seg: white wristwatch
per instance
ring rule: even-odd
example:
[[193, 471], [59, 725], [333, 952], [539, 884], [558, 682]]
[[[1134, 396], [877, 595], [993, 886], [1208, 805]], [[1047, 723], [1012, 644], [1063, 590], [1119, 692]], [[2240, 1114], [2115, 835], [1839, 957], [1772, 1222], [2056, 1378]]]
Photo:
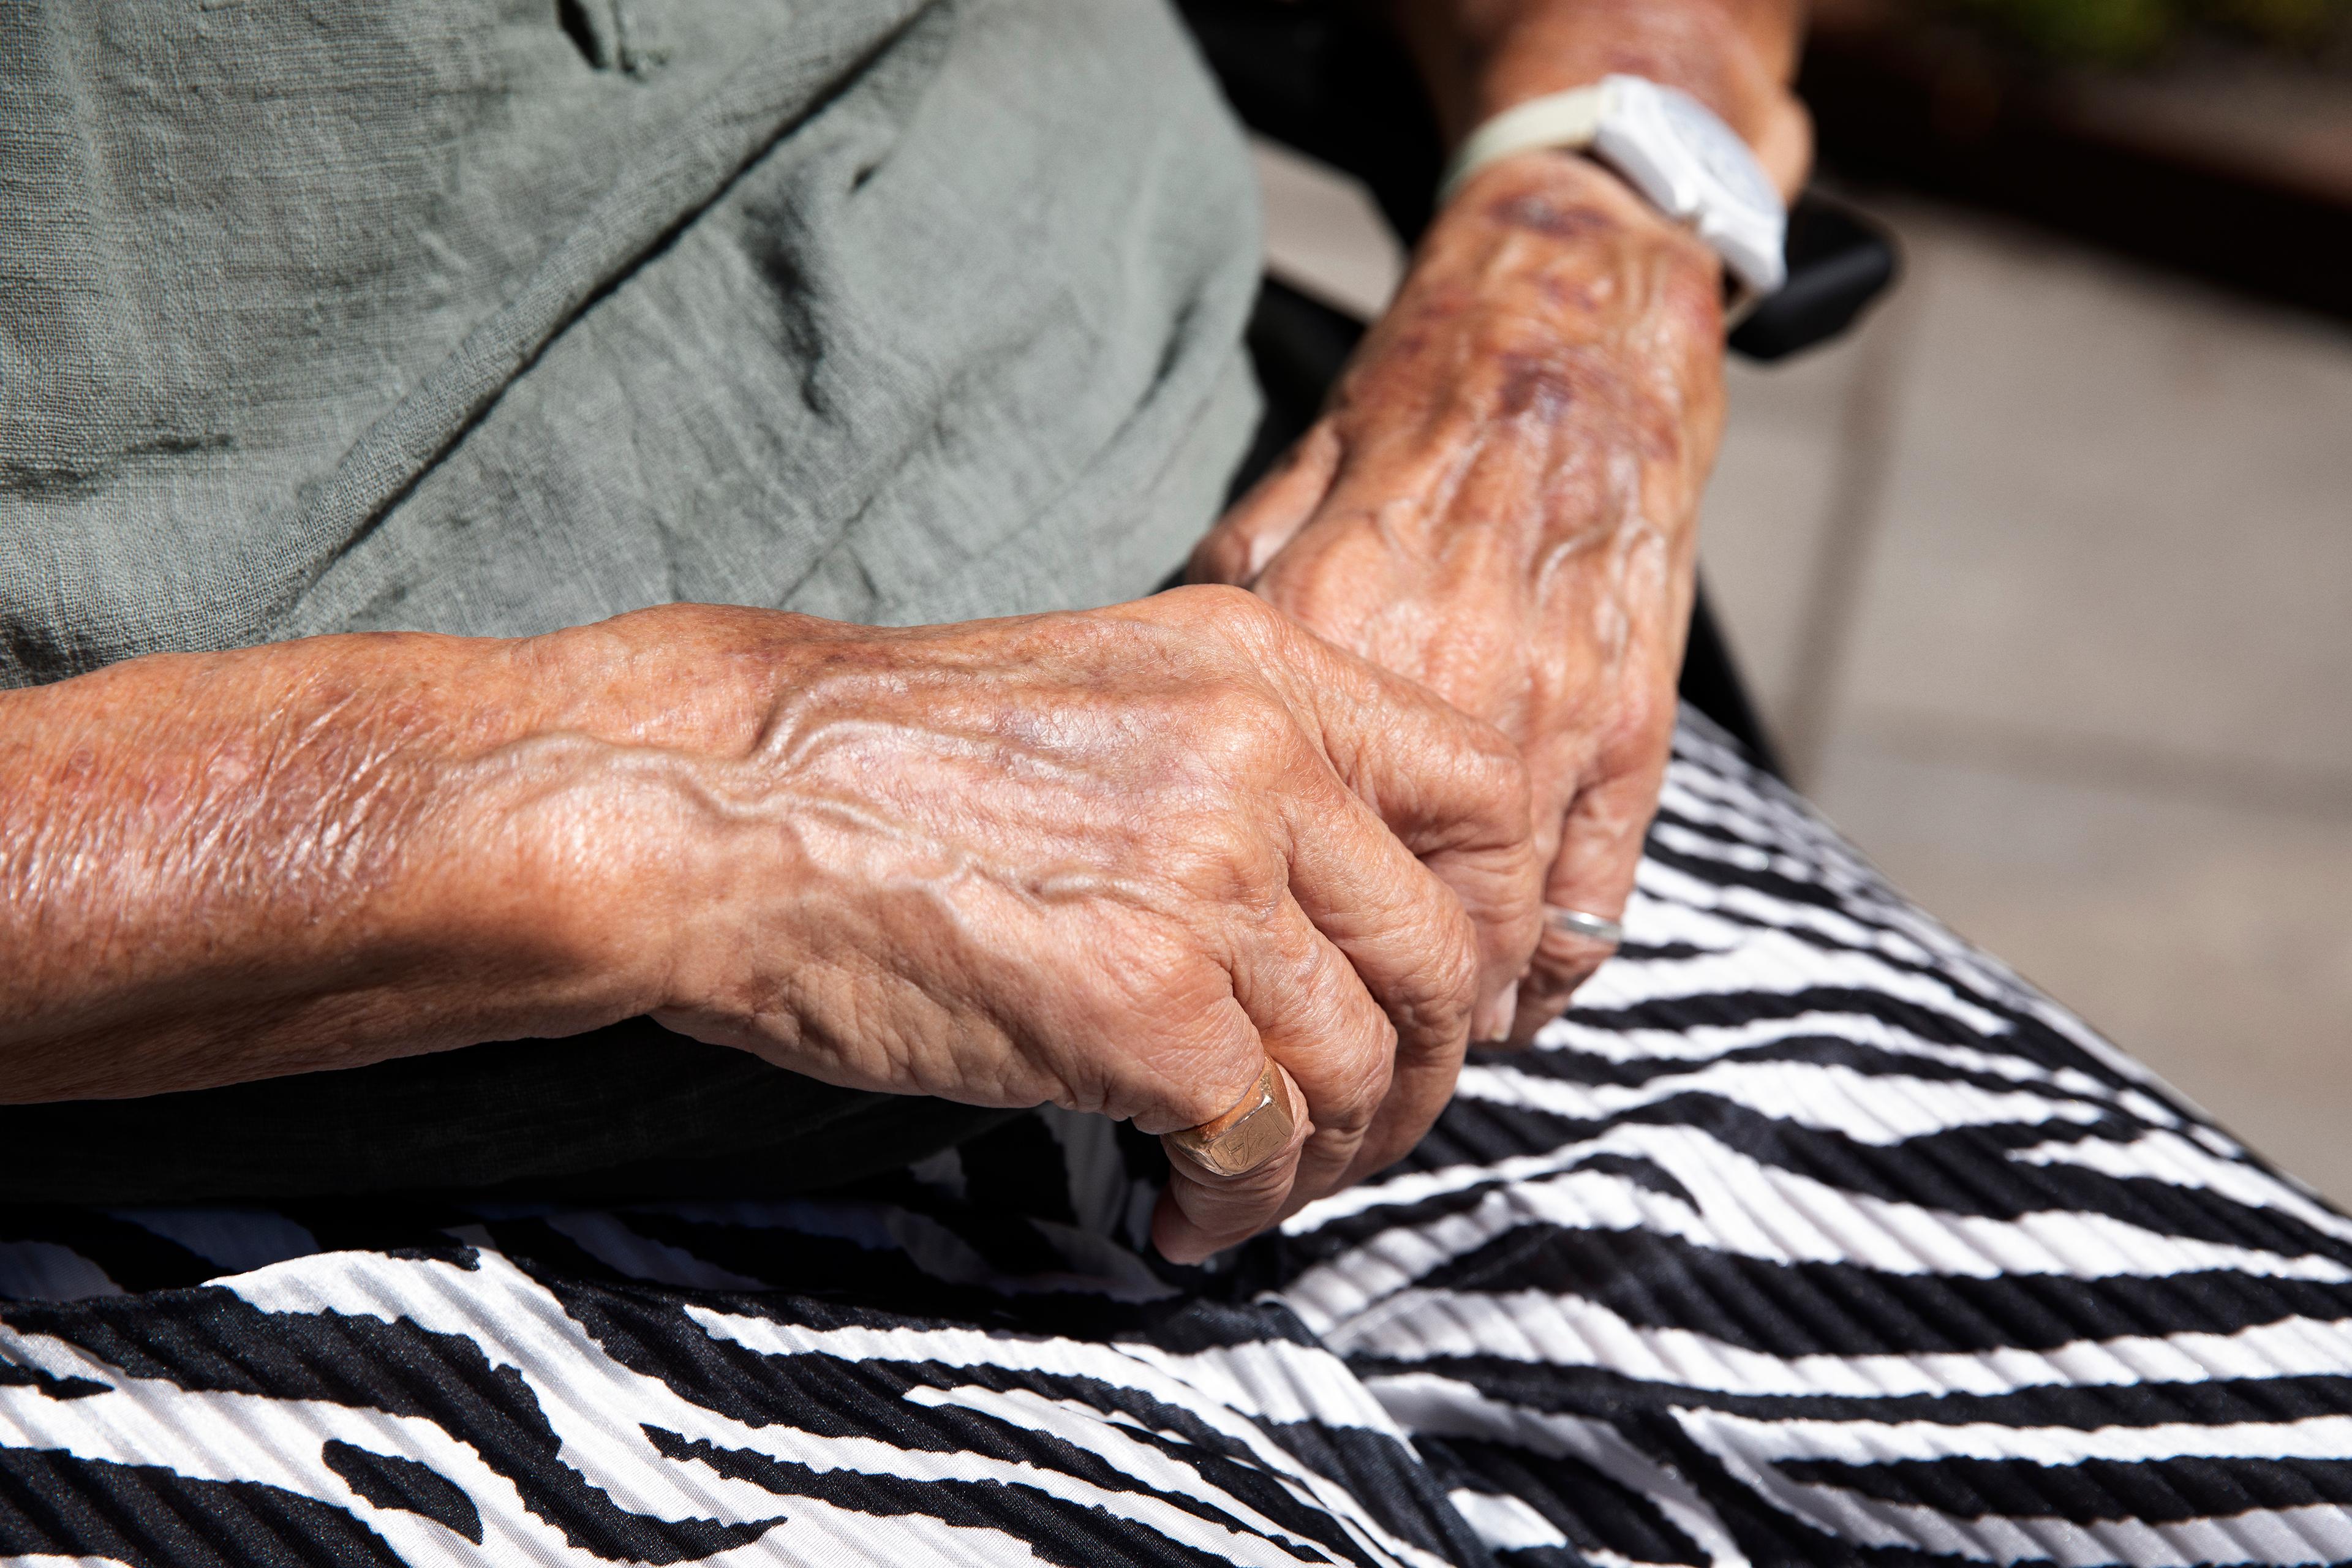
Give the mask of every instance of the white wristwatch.
[[1486, 121], [1466, 140], [1451, 163], [1438, 196], [1441, 205], [1475, 173], [1500, 158], [1538, 148], [1586, 152], [1611, 168], [1670, 216], [1689, 224], [1721, 256], [1728, 271], [1756, 297], [1772, 293], [1785, 281], [1786, 207], [1750, 148], [1721, 119], [1687, 92], [1629, 75], [1611, 75], [1596, 84], [1522, 102]]

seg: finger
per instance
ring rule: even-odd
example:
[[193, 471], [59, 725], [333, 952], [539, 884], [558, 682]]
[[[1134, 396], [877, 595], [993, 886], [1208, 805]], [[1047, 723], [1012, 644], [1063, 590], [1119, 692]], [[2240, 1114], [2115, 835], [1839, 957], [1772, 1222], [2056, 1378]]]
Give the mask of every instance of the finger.
[[1449, 706], [1418, 685], [1331, 645], [1286, 619], [1286, 664], [1304, 679], [1296, 700], [1313, 716], [1321, 747], [1338, 776], [1398, 842], [1451, 890], [1470, 924], [1475, 963], [1476, 1038], [1500, 1039], [1509, 1020], [1507, 1000], [1538, 939], [1542, 863], [1537, 857], [1528, 775], [1517, 751], [1499, 731]]
[[1302, 1150], [1313, 1129], [1300, 1089], [1278, 1063], [1276, 1069], [1276, 1091], [1285, 1097], [1294, 1130], [1287, 1146], [1256, 1168], [1238, 1175], [1225, 1175], [1202, 1166], [1180, 1144], [1163, 1137], [1171, 1177], [1157, 1204], [1152, 1223], [1152, 1241], [1163, 1257], [1179, 1263], [1196, 1263], [1265, 1229], [1278, 1217], [1293, 1188]]
[[[1172, 1261], [1196, 1262], [1274, 1224], [1292, 1187], [1301, 1145], [1313, 1130], [1303, 1095], [1292, 1080], [1279, 1075], [1292, 1114], [1293, 1134], [1286, 1147], [1248, 1173], [1227, 1176], [1195, 1162], [1171, 1133], [1212, 1121], [1255, 1089], [1271, 1055], [1236, 982], [1255, 966], [1233, 951], [1234, 935], [1230, 933], [1210, 944], [1219, 952], [1218, 997], [1213, 1005], [1194, 1010], [1168, 1003], [1181, 988], [1161, 992], [1139, 1026], [1153, 1037], [1139, 1056], [1160, 1064], [1161, 1083], [1131, 1114], [1139, 1130], [1160, 1134], [1171, 1165], [1171, 1180], [1154, 1212], [1153, 1240]], [[1270, 1019], [1280, 1018], [1283, 1010], [1257, 994], [1264, 986], [1251, 980], [1251, 1002]]]
[[[1284, 952], [1317, 955], [1317, 973], [1334, 982], [1327, 991], [1300, 985], [1271, 967], [1264, 978], [1306, 1004], [1268, 1031], [1268, 1052], [1298, 1083], [1317, 1129], [1306, 1144], [1286, 1213], [1341, 1189], [1401, 1155], [1436, 1116], [1451, 1093], [1466, 1040], [1471, 974], [1466, 927], [1451, 896], [1426, 870], [1404, 857], [1401, 872], [1418, 879], [1431, 908], [1406, 911], [1361, 905], [1346, 916], [1302, 901], [1295, 906], [1295, 926], [1280, 935]], [[1309, 873], [1310, 893], [1334, 891], [1330, 879]], [[1429, 973], [1406, 980], [1402, 972], [1416, 965]]]
[[1329, 773], [1321, 794], [1299, 784], [1279, 804], [1291, 857], [1291, 907], [1264, 925], [1256, 971], [1238, 971], [1234, 982], [1275, 1058], [1299, 1082], [1317, 1129], [1307, 1143], [1288, 1208], [1297, 1208], [1386, 1166], [1416, 1143], [1454, 1093], [1477, 999], [1477, 939], [1457, 897]]
[[1330, 488], [1341, 457], [1340, 440], [1329, 425], [1319, 422], [1286, 453], [1276, 468], [1249, 490], [1196, 545], [1187, 567], [1187, 583], [1248, 585], [1315, 512]]
[[[1171, 1163], [1171, 1188], [1155, 1222], [1155, 1239], [1170, 1258], [1186, 1262], [1241, 1241], [1271, 1225], [1286, 1209], [1336, 1190], [1349, 1179], [1390, 1094], [1400, 1032], [1343, 949], [1324, 933], [1299, 903], [1286, 897], [1273, 912], [1246, 911], [1226, 935], [1233, 995], [1290, 1093], [1296, 1131], [1283, 1156], [1240, 1175], [1225, 1176], [1192, 1159], [1182, 1144], [1163, 1137]], [[1328, 802], [1363, 828], [1364, 808], [1333, 783]], [[1440, 900], [1451, 896], [1390, 839], [1391, 848]], [[1452, 1085], [1449, 1074], [1426, 1113], [1432, 1120]], [[1414, 1075], [1415, 1088], [1427, 1099], [1426, 1071]], [[1219, 1094], [1220, 1110], [1238, 1098]]]
[[[1559, 848], [1545, 884], [1544, 903], [1553, 908], [1581, 912], [1612, 921], [1621, 921], [1632, 891], [1647, 829], [1655, 811], [1665, 761], [1662, 755], [1630, 773], [1618, 774], [1581, 791], [1569, 811]], [[1511, 1040], [1523, 1045], [1566, 1007], [1576, 989], [1615, 952], [1615, 945], [1547, 921], [1526, 979], [1521, 984]]]

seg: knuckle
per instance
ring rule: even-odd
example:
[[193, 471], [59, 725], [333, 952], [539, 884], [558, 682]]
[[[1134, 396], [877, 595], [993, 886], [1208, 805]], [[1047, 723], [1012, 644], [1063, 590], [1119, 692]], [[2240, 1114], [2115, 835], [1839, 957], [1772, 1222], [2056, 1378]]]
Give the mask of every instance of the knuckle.
[[1260, 1052], [1233, 996], [1229, 973], [1187, 932], [1137, 939], [1127, 945], [1130, 961], [1106, 966], [1117, 994], [1106, 1006], [1087, 1008], [1087, 1022], [1100, 1037], [1121, 1039], [1124, 1048], [1104, 1055], [1084, 1054], [1117, 1084], [1115, 1114], [1133, 1115], [1157, 1131], [1194, 1126], [1214, 1118], [1239, 1099], [1258, 1069]]
[[1191, 1047], [1177, 1053], [1164, 1070], [1168, 1084], [1159, 1098], [1168, 1131], [1182, 1131], [1211, 1122], [1233, 1109], [1250, 1090], [1259, 1070], [1259, 1054], [1254, 1047], [1245, 1052], [1234, 1049], [1230, 1038], [1209, 1043], [1186, 1042]]
[[1185, 727], [1184, 748], [1196, 761], [1202, 782], [1228, 796], [1255, 781], [1290, 777], [1302, 763], [1306, 742], [1294, 717], [1261, 682], [1235, 674], [1208, 682], [1194, 692]]
[[1665, 680], [1631, 682], [1620, 697], [1618, 732], [1644, 750], [1664, 748], [1669, 742], [1678, 708], [1678, 696]]
[[1430, 968], [1432, 995], [1436, 1005], [1447, 1014], [1460, 1012], [1465, 1021], [1475, 1001], [1481, 973], [1476, 934], [1465, 912], [1456, 904], [1450, 909], [1449, 931], [1432, 954]]
[[1200, 722], [1212, 732], [1229, 737], [1241, 743], [1261, 743], [1278, 732], [1273, 701], [1260, 683], [1235, 673], [1207, 685], [1198, 699]]
[[1230, 994], [1227, 978], [1221, 967], [1203, 960], [1197, 939], [1180, 928], [1171, 931], [1121, 932], [1122, 955], [1115, 973], [1123, 976], [1129, 995], [1128, 1014], [1156, 1021], [1172, 1043], [1206, 1046], [1214, 1041], [1217, 1010]]
[[1521, 752], [1508, 738], [1491, 726], [1482, 726], [1475, 736], [1470, 760], [1475, 793], [1502, 819], [1516, 826], [1531, 814], [1532, 775]]
[[1612, 867], [1629, 880], [1633, 868], [1629, 860], [1618, 867], [1619, 858], [1636, 851], [1656, 810], [1657, 794], [1646, 772], [1627, 769], [1609, 780], [1607, 787], [1595, 788], [1578, 800], [1574, 829], [1586, 845], [1584, 859], [1585, 874], [1611, 875]]
[[1635, 684], [1624, 691], [1601, 734], [1595, 759], [1596, 770], [1605, 776], [1661, 770], [1671, 750], [1674, 728], [1678, 710], [1675, 699]]
[[1230, 583], [1195, 584], [1180, 590], [1186, 613], [1199, 622], [1224, 632], [1244, 634], [1262, 628], [1275, 614], [1265, 601], [1254, 593]]
[[1318, 1130], [1352, 1140], [1362, 1136], [1372, 1123], [1388, 1092], [1398, 1038], [1396, 1026], [1382, 1017], [1377, 1026], [1365, 1030], [1344, 1068], [1326, 1088], [1311, 1110]]
[[1162, 836], [1155, 854], [1165, 885], [1183, 907], [1198, 947], [1231, 946], [1233, 918], [1260, 919], [1269, 915], [1287, 889], [1286, 870], [1260, 822], [1228, 800], [1221, 800], [1215, 808], [1183, 814], [1177, 832]]
[[1240, 1097], [1239, 1093], [1227, 1094], [1208, 1086], [1206, 1082], [1195, 1080], [1171, 1091], [1167, 1103], [1167, 1114], [1174, 1131], [1195, 1128], [1213, 1121], [1232, 1107]]
[[1468, 920], [1456, 909], [1452, 928], [1443, 941], [1433, 945], [1423, 976], [1423, 993], [1413, 999], [1407, 1023], [1420, 1038], [1451, 1039], [1459, 1035], [1465, 1036], [1475, 1006], [1480, 964], [1475, 937]]

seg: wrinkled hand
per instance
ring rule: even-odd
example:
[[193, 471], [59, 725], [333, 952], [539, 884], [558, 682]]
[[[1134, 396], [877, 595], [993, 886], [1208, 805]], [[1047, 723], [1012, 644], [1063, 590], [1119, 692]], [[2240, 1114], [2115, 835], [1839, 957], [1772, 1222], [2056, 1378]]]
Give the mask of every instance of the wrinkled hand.
[[667, 944], [665, 1024], [835, 1083], [1010, 1107], [1052, 1102], [1168, 1132], [1209, 1121], [1242, 1099], [1268, 1055], [1285, 1073], [1300, 1134], [1279, 1158], [1241, 1178], [1221, 1178], [1171, 1151], [1174, 1178], [1155, 1221], [1155, 1240], [1170, 1257], [1197, 1259], [1391, 1162], [1414, 1143], [1449, 1097], [1475, 1007], [1503, 998], [1536, 941], [1538, 882], [1523, 767], [1505, 737], [1230, 588], [1194, 588], [1097, 612], [899, 631], [747, 613], [679, 611], [657, 629], [664, 657], [701, 673], [680, 708], [763, 691], [736, 753], [638, 759], [631, 840], [661, 847]]
[[[1396, 301], [1368, 336], [1322, 416], [1279, 468], [1237, 504], [1194, 552], [1192, 579], [1247, 585], [1309, 627], [1496, 725], [1519, 743], [1529, 774], [1547, 903], [1615, 919], [1625, 904], [1668, 754], [1694, 574], [1696, 510], [1720, 434], [1722, 327], [1717, 260], [1692, 234], [1662, 219], [1612, 176], [1574, 157], [1541, 153], [1505, 160], [1472, 180], [1433, 227]], [[1526, 1041], [1608, 953], [1590, 940], [1548, 928], [1519, 995], [1511, 1037]]]

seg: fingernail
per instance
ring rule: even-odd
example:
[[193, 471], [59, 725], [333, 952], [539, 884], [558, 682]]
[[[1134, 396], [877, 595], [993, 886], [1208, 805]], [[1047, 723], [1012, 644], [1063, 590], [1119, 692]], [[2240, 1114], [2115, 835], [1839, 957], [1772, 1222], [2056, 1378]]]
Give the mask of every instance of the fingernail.
[[1517, 1010], [1518, 985], [1515, 983], [1482, 1005], [1474, 1022], [1472, 1037], [1475, 1043], [1485, 1045], [1498, 1043], [1507, 1038]]

